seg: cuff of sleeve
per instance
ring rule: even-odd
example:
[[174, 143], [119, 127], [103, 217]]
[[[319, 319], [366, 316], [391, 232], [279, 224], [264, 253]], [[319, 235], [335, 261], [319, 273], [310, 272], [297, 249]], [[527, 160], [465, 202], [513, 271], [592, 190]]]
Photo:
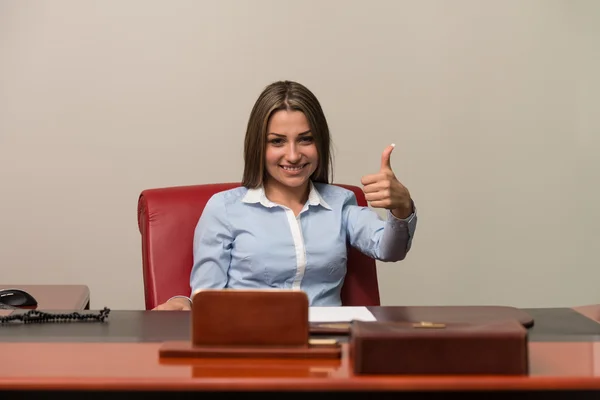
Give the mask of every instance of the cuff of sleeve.
[[416, 209], [413, 209], [413, 213], [410, 214], [407, 218], [403, 219], [401, 219], [397, 217], [389, 210], [387, 211], [388, 217], [388, 219], [391, 219], [397, 222], [402, 222], [409, 223], [415, 218], [416, 214]]
[[180, 295], [176, 295], [178, 296], [174, 296], [167, 300], [169, 301], [176, 298], [183, 298], [187, 299], [190, 303], [191, 306], [192, 302], [190, 298], [186, 296]]
[[411, 236], [414, 231], [417, 218], [417, 210], [413, 202], [413, 211], [407, 218], [403, 219], [396, 217], [389, 209], [387, 212], [387, 220], [388, 224], [390, 224], [393, 229], [399, 230], [408, 229]]

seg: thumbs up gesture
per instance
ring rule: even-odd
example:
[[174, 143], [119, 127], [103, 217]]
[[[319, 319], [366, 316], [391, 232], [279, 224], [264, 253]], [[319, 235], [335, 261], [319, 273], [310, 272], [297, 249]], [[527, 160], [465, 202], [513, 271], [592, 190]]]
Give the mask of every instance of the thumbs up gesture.
[[363, 176], [361, 180], [366, 199], [370, 203], [372, 207], [389, 209], [398, 218], [403, 219], [408, 217], [413, 211], [412, 201], [408, 190], [396, 177], [391, 167], [390, 156], [396, 145], [392, 144], [383, 151], [381, 161], [381, 167], [378, 173]]

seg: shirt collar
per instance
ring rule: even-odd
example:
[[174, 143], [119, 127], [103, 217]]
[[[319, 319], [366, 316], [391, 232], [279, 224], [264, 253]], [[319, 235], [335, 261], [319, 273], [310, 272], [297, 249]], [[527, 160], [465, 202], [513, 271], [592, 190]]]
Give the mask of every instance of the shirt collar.
[[[279, 206], [280, 205], [271, 201], [267, 198], [264, 190], [264, 186], [261, 186], [257, 188], [249, 189], [245, 195], [242, 200], [245, 203], [259, 203], [264, 206], [268, 208]], [[333, 210], [322, 197], [314, 185], [312, 181], [310, 181], [310, 189], [307, 203], [310, 206], [317, 206], [319, 205], [326, 209]]]

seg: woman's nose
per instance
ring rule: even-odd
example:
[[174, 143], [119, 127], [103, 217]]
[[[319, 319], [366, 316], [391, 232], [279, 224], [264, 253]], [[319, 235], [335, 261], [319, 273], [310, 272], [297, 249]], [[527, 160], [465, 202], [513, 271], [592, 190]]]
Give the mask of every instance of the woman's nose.
[[294, 163], [300, 161], [301, 157], [301, 155], [297, 148], [293, 143], [288, 149], [286, 156], [287, 160], [291, 163]]

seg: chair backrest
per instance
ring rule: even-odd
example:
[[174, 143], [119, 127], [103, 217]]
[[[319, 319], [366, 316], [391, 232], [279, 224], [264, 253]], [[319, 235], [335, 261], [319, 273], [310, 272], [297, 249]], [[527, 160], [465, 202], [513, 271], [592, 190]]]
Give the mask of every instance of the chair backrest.
[[[138, 223], [141, 236], [145, 305], [147, 311], [177, 295], [191, 296], [190, 277], [193, 261], [193, 238], [196, 225], [207, 202], [215, 193], [240, 186], [239, 182], [210, 184], [148, 189], [141, 192], [138, 201]], [[380, 300], [375, 260], [349, 246], [347, 272], [341, 294], [343, 306], [361, 306], [380, 305]], [[354, 192], [359, 205], [367, 206], [364, 194], [358, 186], [338, 185]]]

